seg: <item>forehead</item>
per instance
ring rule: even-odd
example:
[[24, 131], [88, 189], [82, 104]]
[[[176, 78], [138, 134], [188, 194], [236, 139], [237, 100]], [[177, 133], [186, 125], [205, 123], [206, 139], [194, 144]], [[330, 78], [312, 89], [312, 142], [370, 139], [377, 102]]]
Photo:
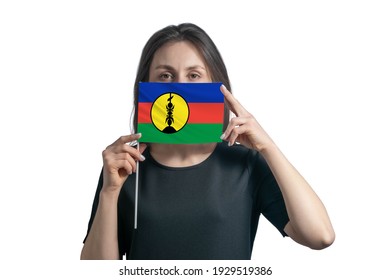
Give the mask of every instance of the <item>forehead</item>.
[[155, 67], [161, 64], [163, 65], [182, 66], [188, 66], [193, 64], [200, 65], [206, 67], [206, 62], [205, 64], [204, 58], [197, 48], [190, 42], [186, 41], [180, 41], [178, 42], [170, 42], [165, 44], [156, 51], [153, 57], [152, 63], [152, 67]]

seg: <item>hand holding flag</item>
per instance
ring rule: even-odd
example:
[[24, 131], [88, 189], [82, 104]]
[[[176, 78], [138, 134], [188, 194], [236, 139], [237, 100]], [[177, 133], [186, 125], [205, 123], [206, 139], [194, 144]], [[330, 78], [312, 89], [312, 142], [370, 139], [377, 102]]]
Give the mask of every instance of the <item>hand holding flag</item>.
[[142, 136], [139, 134], [133, 134], [119, 137], [116, 141], [107, 147], [102, 153], [104, 166], [103, 167], [103, 176], [104, 180], [103, 185], [103, 190], [110, 191], [110, 193], [114, 193], [118, 194], [124, 182], [130, 174], [136, 172], [136, 162], [145, 160], [141, 153], [146, 149], [146, 145], [142, 144], [138, 150], [135, 148], [128, 145], [127, 143], [137, 140]]

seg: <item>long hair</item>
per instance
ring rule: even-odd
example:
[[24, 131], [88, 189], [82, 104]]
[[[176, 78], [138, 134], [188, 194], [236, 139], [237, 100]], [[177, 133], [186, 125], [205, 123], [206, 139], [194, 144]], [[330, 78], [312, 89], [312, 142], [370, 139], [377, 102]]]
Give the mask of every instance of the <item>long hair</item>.
[[[147, 42], [143, 49], [140, 60], [134, 85], [133, 129], [137, 130], [137, 114], [138, 92], [139, 82], [149, 82], [149, 71], [155, 52], [165, 44], [169, 42], [174, 42], [187, 41], [191, 43], [195, 46], [202, 56], [210, 73], [211, 78], [213, 82], [222, 82], [230, 92], [231, 90], [230, 83], [226, 67], [220, 54], [215, 44], [205, 31], [196, 25], [191, 23], [185, 23], [178, 25], [170, 25], [154, 33]], [[225, 103], [224, 116], [224, 123], [223, 130], [225, 130], [229, 121], [229, 110]]]

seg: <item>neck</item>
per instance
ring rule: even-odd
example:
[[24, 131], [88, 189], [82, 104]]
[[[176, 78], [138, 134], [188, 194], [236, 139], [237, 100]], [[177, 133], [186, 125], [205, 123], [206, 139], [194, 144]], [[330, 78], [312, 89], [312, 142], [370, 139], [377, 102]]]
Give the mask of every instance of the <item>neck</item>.
[[216, 143], [209, 144], [183, 145], [174, 144], [150, 144], [150, 152], [154, 159], [161, 164], [166, 166], [175, 167], [183, 167], [192, 166], [201, 163], [209, 157], [216, 147]]

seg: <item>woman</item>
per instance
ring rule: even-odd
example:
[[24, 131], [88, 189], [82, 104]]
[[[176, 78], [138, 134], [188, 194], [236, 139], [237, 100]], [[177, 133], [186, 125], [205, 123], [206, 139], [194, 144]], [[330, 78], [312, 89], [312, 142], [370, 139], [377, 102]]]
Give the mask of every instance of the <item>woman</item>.
[[[81, 255], [81, 259], [118, 259], [125, 255], [127, 259], [250, 259], [260, 214], [264, 215], [284, 236], [289, 236], [296, 242], [314, 249], [323, 249], [333, 243], [335, 235], [325, 207], [310, 186], [289, 162], [256, 120], [230, 93], [230, 84], [224, 63], [214, 43], [202, 29], [192, 24], [183, 24], [176, 26], [169, 26], [155, 33], [146, 44], [142, 53], [134, 88], [134, 102], [137, 103], [138, 82], [222, 82], [221, 91], [225, 98], [225, 123], [222, 143], [200, 144], [196, 145], [140, 144], [139, 150], [127, 144], [143, 137], [138, 134], [122, 136], [103, 151], [103, 168], [95, 198], [87, 235]], [[132, 228], [134, 220], [134, 192], [136, 164], [139, 160], [140, 197], [137, 232]], [[229, 120], [229, 110], [236, 116]]]

